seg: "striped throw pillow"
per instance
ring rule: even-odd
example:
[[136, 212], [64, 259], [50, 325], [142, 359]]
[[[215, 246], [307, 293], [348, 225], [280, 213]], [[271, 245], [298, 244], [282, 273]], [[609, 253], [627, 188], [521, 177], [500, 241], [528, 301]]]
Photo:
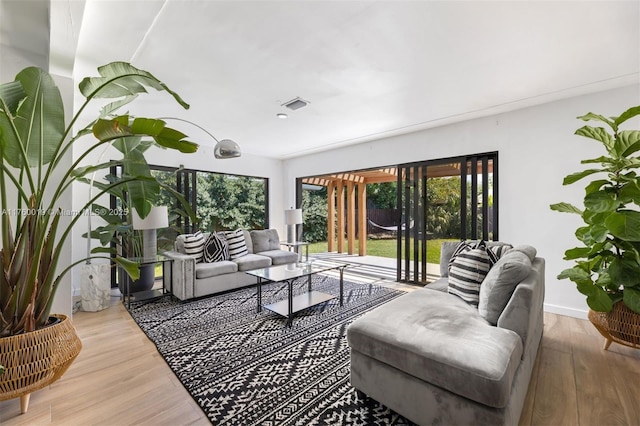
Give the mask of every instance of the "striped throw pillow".
[[476, 244], [467, 244], [453, 257], [449, 267], [448, 289], [448, 293], [456, 295], [472, 306], [477, 307], [479, 302], [480, 287], [485, 277], [493, 265], [497, 260], [494, 253], [486, 247], [485, 241], [481, 241]]
[[497, 244], [489, 247], [489, 248], [496, 258], [496, 261], [500, 259], [503, 255], [513, 248], [513, 246], [509, 244]]
[[244, 256], [248, 254], [248, 250], [247, 248], [243, 230], [239, 229], [235, 231], [225, 231], [224, 234], [228, 243], [230, 259], [232, 260]]
[[196, 262], [201, 262], [203, 258], [204, 246], [205, 241], [204, 236], [201, 231], [198, 231], [193, 234], [188, 234], [184, 236], [184, 250], [185, 254], [193, 256], [196, 258]]
[[457, 246], [453, 252], [450, 258], [448, 265], [448, 270], [450, 270], [453, 263], [456, 257], [461, 253], [469, 250], [474, 248], [477, 244], [477, 242], [467, 241], [461, 241]]
[[204, 262], [210, 263], [217, 262], [230, 259], [229, 250], [226, 238], [223, 233], [211, 232], [204, 245], [204, 252], [203, 254]]

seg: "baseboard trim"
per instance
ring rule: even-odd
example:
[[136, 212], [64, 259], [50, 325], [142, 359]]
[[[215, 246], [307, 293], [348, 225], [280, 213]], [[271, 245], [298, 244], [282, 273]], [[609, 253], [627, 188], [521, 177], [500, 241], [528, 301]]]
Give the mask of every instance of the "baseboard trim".
[[576, 309], [550, 304], [544, 303], [544, 311], [552, 313], [572, 317], [583, 319], [587, 320], [588, 310], [582, 310]]

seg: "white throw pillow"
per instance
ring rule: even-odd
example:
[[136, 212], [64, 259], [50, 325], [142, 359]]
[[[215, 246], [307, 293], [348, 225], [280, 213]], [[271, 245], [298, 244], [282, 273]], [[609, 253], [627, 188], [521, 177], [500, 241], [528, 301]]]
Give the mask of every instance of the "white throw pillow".
[[247, 248], [243, 230], [242, 229], [238, 229], [234, 231], [225, 231], [224, 234], [228, 243], [230, 259], [232, 260], [244, 256], [248, 254], [248, 250]]
[[198, 231], [193, 234], [188, 234], [184, 235], [184, 250], [185, 254], [193, 256], [196, 258], [196, 262], [201, 262], [203, 258], [204, 246], [205, 241], [204, 236], [201, 231]]
[[456, 250], [449, 266], [448, 281], [448, 293], [456, 295], [472, 306], [478, 306], [479, 301], [480, 287], [485, 277], [495, 262], [496, 261], [494, 253], [488, 250], [484, 241], [481, 241], [474, 245], [467, 244], [463, 242], [460, 245], [460, 250]]

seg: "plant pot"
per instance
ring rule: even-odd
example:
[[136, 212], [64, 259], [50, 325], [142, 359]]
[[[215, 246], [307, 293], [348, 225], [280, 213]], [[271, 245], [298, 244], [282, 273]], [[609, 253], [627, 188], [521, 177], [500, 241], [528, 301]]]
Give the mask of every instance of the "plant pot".
[[612, 342], [635, 348], [640, 348], [640, 315], [631, 310], [622, 302], [618, 302], [614, 304], [613, 309], [609, 312], [598, 312], [590, 310], [588, 316], [589, 319], [600, 333], [605, 339], [604, 349], [606, 350]]
[[55, 382], [63, 375], [81, 350], [82, 344], [71, 321], [67, 316], [59, 314], [51, 315], [58, 321], [41, 329], [31, 332], [0, 338], [0, 364], [5, 367], [5, 373], [0, 376], [0, 401], [20, 397], [21, 401], [21, 412], [25, 413], [28, 408], [30, 394]]
[[[153, 287], [155, 280], [155, 264], [144, 264], [140, 266], [140, 276], [136, 281], [131, 281], [130, 277], [123, 271], [121, 269], [121, 278], [119, 281], [119, 289], [122, 294], [127, 296], [134, 293], [151, 290]], [[129, 282], [129, 290], [127, 293], [126, 283]]]

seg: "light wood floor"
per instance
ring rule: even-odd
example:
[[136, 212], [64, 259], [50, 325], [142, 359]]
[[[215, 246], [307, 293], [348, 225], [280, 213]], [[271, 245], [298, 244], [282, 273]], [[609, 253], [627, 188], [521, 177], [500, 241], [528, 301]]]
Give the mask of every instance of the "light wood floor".
[[[23, 415], [19, 414], [19, 400], [0, 401], [0, 425], [7, 425], [207, 425], [208, 420], [159, 355], [154, 346], [137, 326], [120, 303], [116, 303], [111, 308], [97, 313], [80, 312], [74, 315], [74, 323], [85, 347], [63, 378], [48, 388], [32, 393], [29, 411]], [[613, 344], [608, 352], [602, 350], [602, 339], [590, 323], [582, 320], [546, 313], [544, 335], [520, 424], [526, 425], [640, 425], [640, 351]]]

